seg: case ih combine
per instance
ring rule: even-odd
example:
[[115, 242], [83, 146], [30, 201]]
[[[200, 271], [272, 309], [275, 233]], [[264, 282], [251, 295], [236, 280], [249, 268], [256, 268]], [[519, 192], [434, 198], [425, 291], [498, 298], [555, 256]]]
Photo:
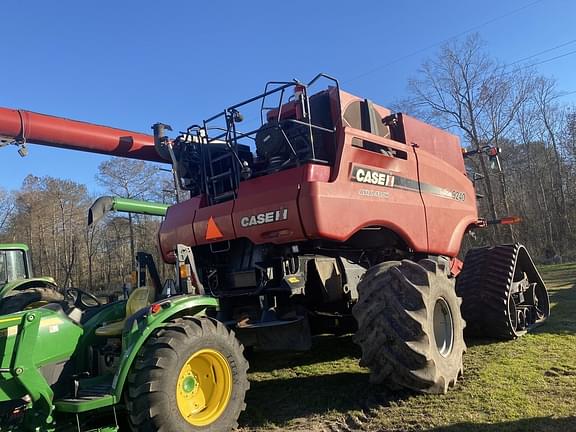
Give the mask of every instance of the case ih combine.
[[[126, 410], [131, 428], [146, 431], [173, 430], [221, 431], [232, 429], [244, 404], [247, 365], [238, 340], [246, 346], [272, 350], [309, 348], [312, 334], [353, 332], [362, 350], [361, 363], [370, 369], [371, 382], [441, 394], [455, 384], [463, 369], [464, 327], [481, 336], [513, 339], [544, 320], [550, 312], [546, 288], [525, 248], [517, 243], [470, 250], [463, 264], [456, 258], [466, 232], [487, 225], [477, 214], [475, 190], [467, 176], [457, 136], [342, 91], [336, 80], [321, 74], [307, 85], [295, 82], [271, 82], [260, 95], [233, 106], [170, 139], [166, 124], [153, 125], [155, 137], [22, 111], [0, 109], [0, 135], [19, 145], [26, 142], [171, 163], [181, 190], [189, 191], [189, 198], [169, 208], [159, 233], [159, 246], [166, 262], [178, 264], [179, 273], [193, 284], [170, 298], [142, 287], [126, 301], [98, 307], [82, 300], [87, 294], [75, 289], [72, 302], [18, 311], [0, 317], [2, 331], [0, 399], [12, 407], [4, 421], [15, 429], [34, 426], [47, 431], [72, 419], [83, 429], [93, 427], [94, 411]], [[258, 112], [258, 124], [242, 121], [243, 113]], [[327, 80], [328, 87], [314, 94], [309, 88]], [[70, 336], [56, 348], [51, 340], [61, 338], [64, 330]], [[105, 430], [117, 430], [114, 419]]]

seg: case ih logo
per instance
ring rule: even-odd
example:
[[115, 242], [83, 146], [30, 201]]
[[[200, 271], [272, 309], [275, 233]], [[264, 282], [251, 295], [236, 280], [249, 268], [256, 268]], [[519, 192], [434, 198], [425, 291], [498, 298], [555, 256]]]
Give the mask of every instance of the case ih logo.
[[253, 226], [266, 224], [286, 220], [288, 219], [288, 209], [278, 209], [278, 210], [255, 214], [256, 215], [242, 217], [240, 220], [240, 225], [245, 228], [248, 228]]
[[394, 187], [395, 176], [383, 172], [360, 167], [354, 165], [352, 168], [352, 172], [351, 176], [353, 181], [362, 183], [381, 186]]
[[[398, 189], [425, 194], [430, 194], [439, 197], [462, 202], [466, 200], [466, 195], [463, 191], [450, 190], [434, 185], [425, 183], [412, 179], [387, 173], [379, 170], [366, 168], [361, 166], [353, 165], [351, 175], [351, 181], [366, 184]], [[378, 195], [368, 190], [361, 190], [360, 194], [366, 196], [376, 196]], [[368, 193], [362, 191], [368, 191]]]

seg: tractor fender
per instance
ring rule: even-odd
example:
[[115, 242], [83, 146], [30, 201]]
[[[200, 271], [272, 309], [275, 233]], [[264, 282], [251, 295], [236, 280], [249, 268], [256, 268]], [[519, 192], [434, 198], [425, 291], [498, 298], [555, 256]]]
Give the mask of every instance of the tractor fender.
[[112, 384], [112, 389], [116, 402], [120, 401], [127, 376], [140, 350], [151, 335], [158, 329], [168, 325], [169, 321], [175, 318], [183, 316], [201, 316], [205, 314], [207, 309], [217, 309], [218, 301], [215, 297], [195, 295], [184, 295], [161, 300], [141, 310], [135, 314], [133, 319], [127, 321], [122, 337], [123, 347], [127, 347], [123, 351], [119, 367]]

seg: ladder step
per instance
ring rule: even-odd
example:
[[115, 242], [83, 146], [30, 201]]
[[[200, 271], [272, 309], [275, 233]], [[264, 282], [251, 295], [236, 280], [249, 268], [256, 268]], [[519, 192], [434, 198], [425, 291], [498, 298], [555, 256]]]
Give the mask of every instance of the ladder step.
[[217, 203], [228, 200], [232, 198], [235, 198], [235, 192], [233, 191], [229, 191], [224, 193], [216, 195], [215, 195], [213, 199], [215, 203]]
[[230, 159], [232, 157], [232, 153], [230, 152], [228, 152], [211, 160], [212, 163], [216, 163], [226, 159]]
[[207, 178], [209, 181], [214, 182], [226, 177], [230, 177], [232, 173], [229, 169], [228, 171], [212, 176]]

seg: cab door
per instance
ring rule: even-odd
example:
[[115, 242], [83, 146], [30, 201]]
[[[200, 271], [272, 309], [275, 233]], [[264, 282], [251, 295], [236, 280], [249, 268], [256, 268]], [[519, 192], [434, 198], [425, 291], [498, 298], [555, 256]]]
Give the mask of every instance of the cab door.
[[478, 220], [474, 187], [466, 174], [458, 137], [405, 115], [403, 121], [406, 133], [407, 142], [411, 142], [417, 159], [421, 197], [425, 208], [428, 239], [428, 248], [430, 253], [451, 256], [456, 256], [460, 249], [462, 239], [468, 227]]

